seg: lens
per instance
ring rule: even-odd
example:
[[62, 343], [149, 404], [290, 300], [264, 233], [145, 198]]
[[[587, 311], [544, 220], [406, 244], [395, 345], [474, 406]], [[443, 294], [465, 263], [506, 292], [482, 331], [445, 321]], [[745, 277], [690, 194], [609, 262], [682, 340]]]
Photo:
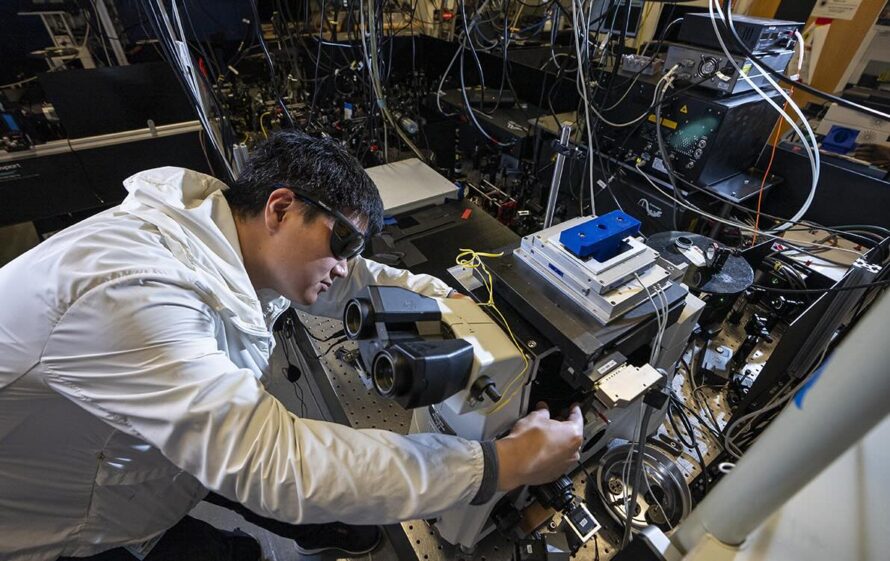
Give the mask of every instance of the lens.
[[364, 238], [356, 231], [337, 219], [332, 230], [331, 243], [331, 250], [333, 255], [339, 259], [349, 259], [359, 254], [362, 250], [364, 246]]
[[344, 326], [347, 335], [351, 338], [355, 338], [361, 330], [362, 322], [362, 317], [360, 306], [357, 300], [351, 300], [347, 305], [344, 312]]
[[376, 389], [382, 396], [391, 396], [395, 387], [395, 367], [392, 357], [387, 352], [379, 352], [374, 360], [372, 369], [373, 381]]
[[370, 315], [368, 306], [364, 301], [357, 299], [352, 299], [347, 304], [344, 311], [344, 328], [347, 336], [351, 339], [356, 339], [362, 336], [365, 332], [369, 331]]
[[342, 220], [338, 218], [334, 223], [333, 231], [336, 236], [343, 239], [349, 238], [350, 236], [354, 234], [353, 230], [346, 224]]
[[361, 253], [364, 247], [364, 239], [360, 237], [354, 237], [345, 241], [341, 250], [340, 253], [342, 259], [349, 259]]

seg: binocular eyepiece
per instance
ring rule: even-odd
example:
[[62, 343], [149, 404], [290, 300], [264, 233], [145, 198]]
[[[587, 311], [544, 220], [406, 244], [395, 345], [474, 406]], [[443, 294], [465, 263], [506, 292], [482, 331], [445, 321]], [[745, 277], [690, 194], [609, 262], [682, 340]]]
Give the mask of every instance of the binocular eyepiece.
[[[465, 388], [468, 382], [474, 359], [474, 348], [468, 341], [446, 338], [441, 325], [441, 312], [433, 299], [396, 287], [369, 287], [368, 292], [350, 300], [345, 306], [343, 320], [345, 334], [349, 339], [358, 341], [362, 361], [369, 372], [375, 389], [379, 395], [394, 400], [407, 409], [439, 403]], [[429, 329], [429, 325], [439, 325], [438, 334], [426, 335], [437, 330]], [[426, 323], [422, 336], [417, 326], [420, 321]]]

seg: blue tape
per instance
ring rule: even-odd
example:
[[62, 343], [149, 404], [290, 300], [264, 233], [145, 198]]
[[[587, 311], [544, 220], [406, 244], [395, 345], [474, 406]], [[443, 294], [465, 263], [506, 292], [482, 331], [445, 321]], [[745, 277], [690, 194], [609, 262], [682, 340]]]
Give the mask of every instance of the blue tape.
[[794, 397], [794, 402], [798, 409], [802, 409], [803, 405], [803, 401], [806, 395], [814, 386], [820, 377], [826, 365], [823, 365], [815, 372], [813, 374], [810, 378], [796, 393]]

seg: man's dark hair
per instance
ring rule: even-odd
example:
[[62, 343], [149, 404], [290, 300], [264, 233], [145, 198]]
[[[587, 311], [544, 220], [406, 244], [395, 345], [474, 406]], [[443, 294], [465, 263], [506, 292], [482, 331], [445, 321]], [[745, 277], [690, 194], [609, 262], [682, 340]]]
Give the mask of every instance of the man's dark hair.
[[[255, 152], [247, 162], [241, 176], [223, 193], [234, 214], [243, 217], [255, 216], [263, 210], [270, 194], [276, 189], [286, 185], [295, 191], [310, 196], [347, 215], [358, 215], [368, 220], [368, 234], [376, 233], [382, 228], [383, 206], [378, 190], [359, 162], [335, 141], [329, 138], [316, 138], [301, 132], [290, 130], [275, 133], [256, 147]], [[310, 221], [323, 211], [307, 204], [304, 217]]]

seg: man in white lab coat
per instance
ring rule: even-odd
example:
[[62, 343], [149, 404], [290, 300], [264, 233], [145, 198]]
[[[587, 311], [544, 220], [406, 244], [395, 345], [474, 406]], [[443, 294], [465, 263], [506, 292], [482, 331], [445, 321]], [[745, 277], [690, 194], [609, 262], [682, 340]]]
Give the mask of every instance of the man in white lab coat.
[[185, 515], [209, 493], [269, 520], [271, 528], [294, 538], [305, 553], [336, 549], [340, 555], [355, 555], [373, 549], [380, 535], [374, 525], [431, 516], [455, 506], [489, 501], [496, 491], [551, 481], [578, 459], [582, 422], [577, 407], [566, 422], [551, 420], [545, 408], [528, 415], [503, 440], [481, 443], [445, 435], [399, 435], [379, 430], [360, 430], [295, 416], [262, 387], [273, 345], [272, 324], [291, 305], [336, 318], [347, 298], [368, 284], [400, 285], [436, 298], [452, 293], [441, 280], [380, 265], [359, 256], [366, 235], [380, 226], [383, 212], [378, 192], [358, 163], [334, 142], [291, 132], [278, 134], [258, 149], [241, 177], [230, 188], [214, 178], [180, 168], [158, 168], [137, 174], [124, 181], [129, 194], [123, 203], [59, 233], [0, 270], [0, 560], [51, 560], [61, 556], [87, 557], [106, 552], [101, 559], [229, 559], [257, 557], [243, 536], [225, 536]]

